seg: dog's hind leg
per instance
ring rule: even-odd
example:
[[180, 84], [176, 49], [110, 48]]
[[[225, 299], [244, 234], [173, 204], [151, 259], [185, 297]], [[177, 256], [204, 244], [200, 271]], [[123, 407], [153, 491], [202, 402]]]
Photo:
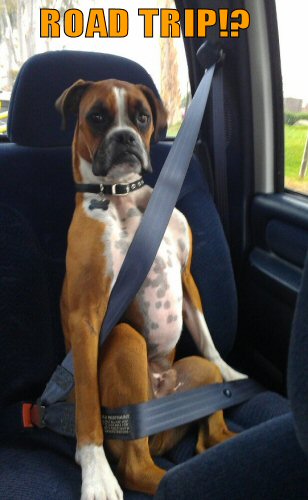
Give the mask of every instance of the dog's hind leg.
[[[223, 380], [220, 370], [215, 364], [199, 356], [191, 356], [180, 360], [174, 363], [173, 367], [176, 371], [177, 375], [177, 382], [179, 386], [177, 392], [182, 392], [209, 384], [221, 383]], [[225, 422], [222, 409], [208, 417], [203, 419], [199, 423], [199, 429], [196, 450], [197, 453], [201, 453], [211, 446], [222, 442], [236, 435], [229, 430]]]
[[[145, 402], [152, 398], [151, 386], [149, 378], [146, 341], [139, 333], [127, 324], [122, 323], [113, 330], [104, 344], [100, 358], [100, 365], [99, 369], [101, 402], [103, 406], [113, 408]], [[151, 456], [149, 446], [149, 441], [146, 437], [140, 439], [128, 441], [114, 440], [106, 440], [107, 448], [117, 461], [118, 473], [119, 480], [124, 487], [132, 490], [139, 491], [153, 495], [166, 471], [156, 466]]]
[[[180, 360], [174, 363], [172, 367], [176, 375], [176, 392], [183, 392], [200, 387], [204, 385], [216, 383], [221, 383], [223, 379], [219, 369], [215, 364], [199, 356], [191, 356]], [[224, 420], [223, 411], [217, 411], [212, 415], [199, 421], [199, 428], [196, 452], [201, 453], [211, 446], [222, 442], [236, 435], [229, 430]], [[150, 440], [150, 448], [153, 455], [161, 455], [167, 452], [180, 441], [187, 431], [189, 425], [184, 425], [174, 429], [168, 430], [153, 436]]]

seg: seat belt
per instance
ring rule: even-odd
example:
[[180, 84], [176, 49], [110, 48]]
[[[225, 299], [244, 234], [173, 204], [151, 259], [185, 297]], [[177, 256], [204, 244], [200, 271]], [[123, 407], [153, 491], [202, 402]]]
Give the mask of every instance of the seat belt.
[[[110, 439], [132, 440], [152, 435], [193, 422], [211, 415], [217, 411], [226, 409], [246, 401], [264, 390], [259, 384], [249, 379], [226, 383], [210, 384], [180, 393], [176, 393], [157, 399], [153, 399], [147, 402], [114, 409], [102, 407], [102, 422], [105, 438]], [[36, 404], [30, 409], [30, 419], [26, 417], [26, 412], [24, 412], [25, 419], [40, 427], [45, 427], [67, 437], [75, 437], [75, 405], [61, 402], [46, 407]]]
[[[216, 66], [220, 62], [221, 56], [216, 47], [206, 42], [199, 48], [199, 58], [208, 60], [205, 65], [206, 71], [196, 91], [183, 123], [165, 162], [133, 240], [129, 248], [112, 291], [100, 335], [101, 346], [114, 326], [118, 323], [131, 301], [138, 291], [150, 269], [156, 255], [178, 197], [191, 159], [203, 116]], [[144, 403], [114, 410], [103, 409], [102, 422], [106, 436], [122, 439], [134, 439], [154, 433], [209, 415], [219, 409], [230, 407], [245, 401], [263, 389], [256, 383], [249, 379], [229, 383], [209, 385], [198, 389], [168, 396]], [[74, 370], [72, 353], [69, 352], [60, 366], [56, 369], [37, 404], [26, 403], [20, 404], [21, 414], [19, 421], [26, 427], [46, 427], [66, 435], [75, 435], [74, 405], [63, 403], [74, 386]]]
[[[225, 235], [227, 240], [230, 241], [229, 213], [228, 190], [227, 159], [226, 151], [227, 147], [226, 132], [225, 107], [224, 88], [224, 69], [222, 63], [217, 66], [213, 77], [211, 97], [212, 107], [213, 139], [213, 153], [214, 167], [213, 171], [214, 183], [214, 200], [221, 220]], [[219, 43], [212, 46], [211, 54], [208, 50], [202, 50], [197, 53], [197, 57], [202, 67], [207, 67], [207, 65], [213, 61], [215, 57], [220, 57], [221, 62], [223, 62], [225, 56]]]
[[212, 90], [213, 127], [213, 145], [214, 167], [214, 186], [215, 203], [220, 217], [227, 241], [230, 242], [228, 187], [226, 144], [226, 136], [224, 96], [223, 71], [223, 67], [222, 63], [215, 73], [213, 81]]

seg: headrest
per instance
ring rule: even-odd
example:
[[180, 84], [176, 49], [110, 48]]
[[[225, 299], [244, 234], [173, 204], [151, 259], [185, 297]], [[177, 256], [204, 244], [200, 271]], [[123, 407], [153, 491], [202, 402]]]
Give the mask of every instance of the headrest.
[[54, 51], [33, 56], [23, 65], [16, 80], [13, 90], [9, 109], [8, 128], [8, 134], [10, 141], [24, 146], [42, 147], [59, 146], [67, 146], [71, 144], [74, 130], [74, 119], [67, 124], [67, 130], [61, 130], [61, 118], [54, 105], [55, 101], [65, 89], [79, 79], [96, 81], [111, 78], [128, 81], [132, 83], [141, 83], [149, 87], [159, 96], [156, 88], [152, 79], [142, 66], [128, 59], [116, 55], [77, 51]]

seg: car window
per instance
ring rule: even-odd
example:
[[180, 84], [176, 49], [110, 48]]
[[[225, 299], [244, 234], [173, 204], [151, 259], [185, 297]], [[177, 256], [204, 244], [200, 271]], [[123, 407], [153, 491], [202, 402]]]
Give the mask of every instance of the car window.
[[282, 69], [284, 100], [285, 142], [285, 188], [308, 195], [308, 75], [307, 52], [307, 32], [308, 4], [307, 0], [293, 0], [292, 5], [284, 0], [276, 0]]
[[[61, 2], [54, 0], [30, 0], [26, 3], [19, 0], [0, 0], [0, 134], [5, 134], [11, 91], [18, 72], [23, 62], [33, 55], [39, 53], [52, 50], [79, 50], [105, 52], [120, 55], [134, 60], [142, 65], [152, 77], [169, 112], [169, 120], [168, 137], [174, 137], [178, 130], [190, 99], [190, 90], [186, 60], [182, 38], [160, 38], [160, 21], [159, 16], [153, 16], [153, 36], [145, 37], [145, 15], [138, 11], [138, 7], [145, 9], [175, 9], [174, 0], [143, 0], [141, 5], [120, 0], [115, 5], [113, 0], [105, 0], [103, 4], [107, 27], [109, 10], [115, 8], [124, 9], [128, 12], [129, 26], [128, 35], [123, 38], [99, 37], [97, 32], [92, 38], [84, 36], [90, 9], [101, 7], [96, 0], [89, 0], [85, 9], [83, 0], [65, 0]], [[54, 9], [60, 9], [61, 19], [60, 38], [50, 38], [41, 37], [42, 32], [40, 8], [47, 8]], [[72, 36], [68, 26], [64, 34], [63, 14], [70, 8], [78, 9], [82, 12], [84, 32], [80, 37]]]

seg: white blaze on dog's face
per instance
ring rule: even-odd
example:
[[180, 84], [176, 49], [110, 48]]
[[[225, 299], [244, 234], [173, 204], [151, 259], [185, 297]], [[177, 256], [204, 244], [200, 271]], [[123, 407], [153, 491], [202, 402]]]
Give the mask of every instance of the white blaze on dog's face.
[[[161, 102], [150, 89], [142, 85], [136, 85], [116, 80], [106, 80], [98, 82], [86, 82], [79, 80], [62, 94], [55, 105], [62, 112], [64, 119], [70, 110], [78, 115], [78, 126], [76, 127], [73, 146], [75, 158], [82, 159], [82, 170], [86, 165], [92, 170], [92, 174], [107, 181], [114, 182], [125, 177], [130, 174], [140, 174], [144, 171], [151, 171], [149, 153], [151, 140], [158, 140], [160, 133], [167, 125], [167, 113]], [[83, 181], [85, 176], [76, 170], [78, 162], [74, 162], [76, 181]]]

